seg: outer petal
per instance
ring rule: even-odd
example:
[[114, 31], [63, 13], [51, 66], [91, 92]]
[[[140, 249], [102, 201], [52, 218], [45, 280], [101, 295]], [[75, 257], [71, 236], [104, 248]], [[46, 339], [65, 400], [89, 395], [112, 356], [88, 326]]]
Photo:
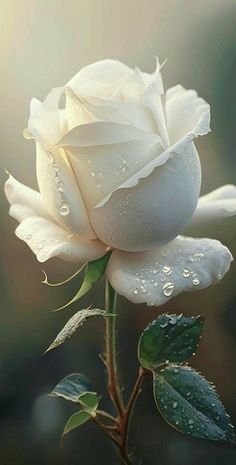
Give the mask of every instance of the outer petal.
[[118, 251], [113, 252], [109, 261], [107, 271], [107, 277], [116, 291], [130, 300], [136, 303], [145, 303], [158, 306], [164, 304], [171, 298], [184, 291], [191, 291], [205, 288], [221, 279], [229, 269], [232, 256], [228, 249], [218, 241], [210, 239], [196, 239], [179, 236], [164, 247], [140, 253], [130, 253]]
[[4, 186], [5, 192], [7, 199], [11, 206], [10, 211], [10, 215], [19, 221], [19, 222], [33, 214], [36, 214], [44, 217], [50, 219], [50, 216], [48, 212], [43, 203], [40, 193], [30, 188], [16, 180], [12, 175], [10, 175]]
[[97, 259], [106, 253], [106, 247], [98, 241], [94, 241], [84, 240], [76, 236], [71, 235], [59, 226], [42, 217], [32, 216], [22, 221], [15, 231], [17, 237], [26, 242], [36, 256], [39, 262], [44, 262], [53, 257], [58, 257], [69, 261], [73, 261], [81, 263]]
[[40, 194], [17, 181], [11, 175], [5, 184], [5, 191], [7, 199], [11, 205], [9, 214], [21, 223], [16, 230], [16, 236], [25, 241], [36, 255], [39, 261], [43, 262], [52, 257], [56, 256], [71, 261], [84, 262], [97, 259], [106, 253], [107, 247], [98, 241], [83, 240], [70, 234], [59, 226], [55, 224], [43, 204], [42, 198]]
[[81, 193], [71, 166], [63, 150], [56, 148], [47, 150], [37, 143], [37, 176], [39, 187], [44, 203], [50, 213], [57, 222], [70, 231], [82, 237], [92, 239], [96, 238], [91, 226]]
[[199, 226], [222, 218], [229, 217], [236, 215], [236, 186], [232, 185], [224, 185], [208, 194], [201, 197], [200, 198], [190, 224], [189, 223], [189, 227]]
[[104, 242], [118, 249], [129, 251], [139, 251], [158, 246], [168, 242], [178, 235], [190, 220], [197, 204], [200, 189], [201, 177], [201, 172], [198, 154], [190, 138], [186, 138], [159, 155], [136, 174], [122, 184], [99, 203], [95, 208], [90, 211], [90, 218], [97, 236]]
[[174, 143], [182, 138], [187, 134], [191, 134], [195, 136], [207, 134], [210, 130], [210, 107], [203, 99], [198, 97], [196, 91], [192, 90], [187, 90], [178, 84], [166, 91], [166, 108], [167, 128], [171, 143]]
[[24, 131], [24, 134], [27, 139], [34, 138], [39, 142], [47, 145], [55, 142], [62, 137], [67, 129], [67, 125], [65, 117], [65, 111], [59, 109], [59, 102], [62, 96], [64, 91], [64, 87], [52, 89], [46, 98], [43, 103], [34, 98], [31, 102], [30, 109], [30, 117], [28, 123], [28, 129]]
[[129, 141], [129, 142], [114, 144], [109, 144], [98, 146], [76, 148], [72, 148], [68, 153], [88, 211], [101, 201], [105, 197], [117, 188], [124, 182], [157, 156], [163, 150], [161, 144], [157, 142], [139, 141]]

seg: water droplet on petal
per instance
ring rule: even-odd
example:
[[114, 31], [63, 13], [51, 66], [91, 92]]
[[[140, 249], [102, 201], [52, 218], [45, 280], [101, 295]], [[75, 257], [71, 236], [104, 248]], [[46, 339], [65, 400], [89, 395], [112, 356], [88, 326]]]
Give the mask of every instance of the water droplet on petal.
[[139, 294], [139, 290], [137, 287], [135, 290], [134, 288], [134, 292], [133, 290], [134, 295], [138, 295]]
[[193, 285], [196, 286], [200, 284], [200, 282], [199, 278], [195, 277], [192, 281]]
[[64, 185], [62, 181], [59, 181], [57, 187], [57, 188], [59, 192], [64, 192], [64, 189], [65, 191]]
[[191, 271], [187, 268], [184, 268], [183, 273], [183, 277], [187, 278], [188, 277], [191, 275]]
[[60, 209], [59, 211], [62, 216], [65, 216], [69, 214], [70, 210], [70, 209], [69, 205], [65, 202], [63, 201], [61, 204]]
[[32, 235], [30, 234], [29, 233], [26, 237], [26, 240], [28, 240], [32, 239]]
[[167, 282], [163, 287], [162, 289], [165, 296], [167, 296], [167, 297], [171, 296], [174, 290], [174, 286], [175, 287], [173, 283], [169, 282]]
[[169, 266], [165, 265], [164, 267], [163, 265], [162, 271], [166, 274], [168, 275], [172, 273], [171, 272], [174, 270]]

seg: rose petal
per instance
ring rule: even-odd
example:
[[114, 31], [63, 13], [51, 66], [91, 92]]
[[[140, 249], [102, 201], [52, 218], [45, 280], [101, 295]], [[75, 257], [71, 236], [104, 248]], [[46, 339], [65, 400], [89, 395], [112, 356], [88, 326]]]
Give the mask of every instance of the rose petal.
[[73, 233], [85, 238], [92, 239], [96, 238], [91, 226], [81, 193], [71, 166], [63, 150], [56, 148], [48, 150], [37, 144], [37, 176], [39, 187], [44, 203], [53, 217], [59, 224]]
[[189, 227], [198, 226], [202, 224], [206, 224], [219, 219], [229, 217], [236, 215], [236, 186], [232, 185], [225, 185], [201, 197], [200, 198], [190, 224], [189, 223]]
[[39, 262], [44, 262], [53, 257], [58, 257], [69, 261], [83, 263], [88, 261], [95, 260], [102, 256], [106, 253], [106, 247], [98, 241], [87, 241], [75, 236], [71, 235], [59, 226], [42, 217], [32, 216], [22, 221], [16, 229], [15, 233], [18, 238], [26, 242], [36, 256]]
[[164, 92], [161, 74], [160, 71], [160, 66], [157, 58], [156, 71], [149, 79], [145, 78], [145, 73], [141, 73], [142, 78], [146, 84], [144, 92], [144, 104], [151, 110], [156, 123], [165, 148], [167, 148], [170, 146], [170, 142], [166, 124], [166, 120], [163, 105], [162, 99], [162, 95]]
[[115, 60], [111, 60], [102, 60], [87, 66], [82, 69], [69, 81], [67, 85], [73, 89], [77, 93], [83, 92], [84, 95], [109, 96], [114, 90], [114, 83], [122, 78], [122, 77], [133, 73], [132, 69], [120, 62]]
[[135, 303], [145, 303], [158, 306], [164, 304], [171, 298], [176, 296], [182, 292], [203, 289], [216, 282], [222, 278], [228, 270], [232, 260], [232, 256], [228, 249], [218, 241], [210, 239], [195, 239], [187, 237], [180, 236], [165, 246], [145, 252], [137, 253], [129, 253], [116, 250], [112, 254], [108, 264], [107, 273], [107, 277], [111, 284], [118, 293]]
[[198, 154], [190, 138], [187, 137], [158, 156], [101, 201], [90, 213], [91, 222], [98, 237], [104, 242], [116, 248], [128, 251], [139, 251], [158, 246], [168, 242], [181, 232], [191, 218], [197, 203], [200, 189], [201, 177], [201, 171]]
[[210, 130], [210, 107], [203, 99], [198, 97], [196, 91], [192, 90], [186, 90], [183, 86], [177, 85], [166, 91], [166, 113], [168, 133], [172, 144], [189, 134], [194, 137], [207, 134]]
[[50, 215], [43, 203], [40, 193], [30, 188], [16, 180], [12, 175], [10, 175], [4, 186], [5, 190], [5, 194], [11, 206], [10, 211], [10, 215], [19, 221], [21, 221], [31, 215], [36, 214], [44, 217], [50, 219]]
[[110, 122], [134, 126], [143, 130], [156, 133], [157, 128], [155, 122], [150, 110], [142, 105], [137, 104], [129, 101], [125, 101], [114, 99], [103, 99], [93, 96], [86, 96], [76, 95], [71, 88], [66, 88], [66, 112], [69, 130], [81, 124], [86, 124], [94, 122]]
[[88, 211], [101, 201], [109, 194], [117, 188], [134, 174], [147, 164], [149, 161], [154, 159], [163, 149], [160, 143], [156, 143], [145, 141], [131, 141], [124, 143], [89, 147], [73, 148], [67, 152], [74, 170], [79, 185]]
[[16, 219], [20, 224], [16, 229], [16, 235], [27, 243], [31, 249], [35, 254], [40, 262], [44, 262], [50, 258], [56, 256], [71, 261], [78, 261], [81, 263], [99, 258], [106, 253], [107, 247], [98, 241], [91, 241], [82, 239], [72, 235], [67, 231], [62, 229], [60, 226], [55, 224], [44, 206], [41, 195], [37, 192], [22, 184], [11, 175], [5, 184], [5, 191], [7, 199], [11, 205], [10, 210], [10, 215]]
[[46, 98], [42, 103], [36, 99], [32, 99], [31, 103], [30, 112], [30, 117], [28, 123], [28, 130], [24, 134], [27, 139], [31, 138], [35, 138], [39, 142], [46, 145], [49, 145], [49, 143], [54, 143], [63, 136], [67, 128], [67, 124], [65, 118], [65, 111], [59, 109], [59, 102], [62, 96], [64, 91], [64, 87], [60, 87], [52, 89]]
[[79, 125], [68, 132], [57, 144], [68, 149], [75, 147], [87, 147], [110, 144], [114, 144], [131, 141], [139, 141], [160, 142], [160, 137], [156, 134], [136, 128], [133, 126], [112, 122], [97, 122], [95, 123]]

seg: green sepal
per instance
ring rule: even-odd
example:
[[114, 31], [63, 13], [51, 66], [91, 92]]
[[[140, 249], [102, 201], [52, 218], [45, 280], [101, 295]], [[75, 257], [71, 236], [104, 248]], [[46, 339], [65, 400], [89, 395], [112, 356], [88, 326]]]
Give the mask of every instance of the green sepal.
[[85, 272], [83, 282], [79, 290], [73, 298], [69, 302], [62, 306], [53, 311], [58, 311], [63, 309], [74, 303], [79, 299], [85, 295], [93, 286], [103, 275], [106, 269], [107, 264], [111, 254], [110, 250], [109, 252], [99, 259], [94, 261], [88, 262], [85, 268]]
[[234, 429], [230, 422], [230, 419], [213, 386], [202, 376], [194, 370], [185, 366], [171, 365], [164, 368], [158, 373], [154, 373], [154, 398], [159, 411], [166, 421], [177, 430], [192, 436], [198, 438], [214, 441], [221, 441], [235, 443], [236, 439]]
[[197, 348], [202, 331], [203, 325], [203, 316], [190, 317], [179, 315], [162, 314], [157, 319], [150, 322], [141, 335], [138, 348], [138, 356], [141, 364], [145, 369], [154, 370], [159, 366], [165, 363], [180, 363], [189, 359], [195, 352]]

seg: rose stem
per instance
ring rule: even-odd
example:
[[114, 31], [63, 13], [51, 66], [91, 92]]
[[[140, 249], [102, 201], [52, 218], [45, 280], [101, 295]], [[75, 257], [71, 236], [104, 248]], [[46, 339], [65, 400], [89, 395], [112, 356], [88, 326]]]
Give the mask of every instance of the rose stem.
[[118, 379], [117, 368], [116, 340], [116, 313], [117, 295], [116, 293], [108, 281], [106, 279], [105, 292], [105, 309], [107, 314], [111, 314], [106, 319], [106, 363], [108, 375], [108, 389], [110, 396], [113, 401], [115, 405], [120, 418], [122, 418], [124, 413], [124, 408], [119, 381]]

